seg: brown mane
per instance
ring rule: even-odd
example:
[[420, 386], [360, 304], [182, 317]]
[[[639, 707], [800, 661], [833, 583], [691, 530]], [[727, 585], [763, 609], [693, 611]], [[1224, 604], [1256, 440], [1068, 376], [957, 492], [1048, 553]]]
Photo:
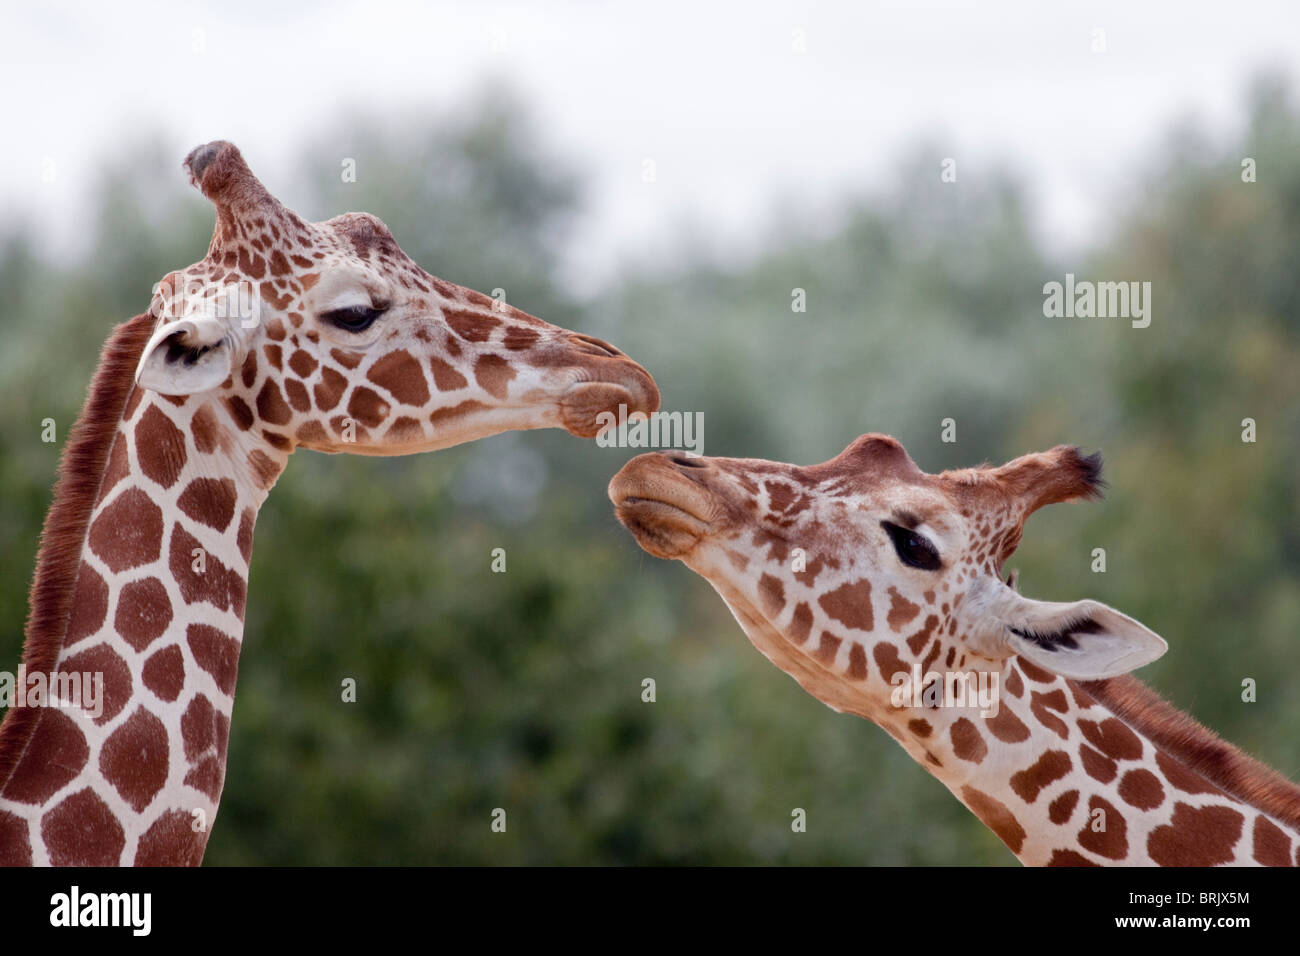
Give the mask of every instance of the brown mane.
[[1273, 769], [1251, 757], [1163, 699], [1160, 695], [1131, 675], [1096, 681], [1069, 682], [1116, 714], [1121, 720], [1156, 744], [1163, 752], [1225, 793], [1295, 828], [1300, 830], [1300, 787]]
[[[68, 626], [75, 582], [85, 538], [119, 422], [134, 387], [135, 368], [156, 320], [146, 312], [116, 327], [107, 341], [81, 413], [71, 431], [61, 459], [51, 507], [42, 528], [37, 564], [30, 593], [23, 657], [28, 672], [53, 673]], [[11, 707], [0, 727], [0, 791], [3, 791], [26, 748], [41, 712], [41, 707]]]

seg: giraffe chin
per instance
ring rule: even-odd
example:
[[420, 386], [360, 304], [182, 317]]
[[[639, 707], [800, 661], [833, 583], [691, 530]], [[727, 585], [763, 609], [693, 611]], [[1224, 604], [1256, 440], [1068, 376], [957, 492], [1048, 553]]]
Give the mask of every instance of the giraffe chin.
[[632, 496], [616, 504], [616, 517], [633, 535], [639, 545], [646, 551], [656, 557], [671, 560], [682, 558], [696, 547], [709, 531], [709, 525], [673, 504]]
[[652, 398], [639, 387], [635, 392], [623, 385], [609, 382], [580, 382], [570, 387], [559, 400], [559, 415], [562, 426], [576, 437], [594, 438], [607, 423], [601, 417], [606, 414], [618, 417], [620, 406], [626, 409], [627, 414], [654, 412], [658, 404], [657, 394]]

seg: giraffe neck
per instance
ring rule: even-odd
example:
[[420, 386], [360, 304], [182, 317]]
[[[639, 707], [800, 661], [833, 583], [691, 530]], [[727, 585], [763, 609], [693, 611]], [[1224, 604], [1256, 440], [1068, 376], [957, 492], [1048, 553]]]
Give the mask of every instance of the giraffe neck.
[[[0, 732], [0, 861], [80, 865], [199, 863], [223, 785], [256, 513], [288, 456], [267, 447], [251, 448], [217, 399], [171, 399], [133, 387], [129, 360], [112, 375], [98, 375], [72, 444], [98, 444], [103, 462], [94, 476], [83, 476], [80, 530], [56, 527], [57, 503], [45, 530], [24, 660], [27, 673], [54, 672], [61, 687], [80, 686], [83, 706], [32, 706], [14, 709]], [[110, 345], [143, 347], [136, 321], [125, 325]], [[93, 414], [108, 392], [127, 395], [116, 414]], [[62, 588], [70, 599], [56, 600]]]
[[[1296, 865], [1300, 836], [1295, 787], [1238, 752], [1180, 713], [1186, 745], [1179, 748], [1130, 712], [1121, 716], [1103, 701], [1106, 682], [1080, 685], [1011, 657], [997, 674], [1000, 693], [996, 709], [942, 707], [901, 710], [885, 726], [922, 765], [937, 777], [1027, 865]], [[1258, 783], [1252, 801], [1251, 782], [1243, 776], [1237, 788], [1226, 779], [1213, 780], [1189, 767], [1188, 752], [1199, 746], [1233, 753]]]

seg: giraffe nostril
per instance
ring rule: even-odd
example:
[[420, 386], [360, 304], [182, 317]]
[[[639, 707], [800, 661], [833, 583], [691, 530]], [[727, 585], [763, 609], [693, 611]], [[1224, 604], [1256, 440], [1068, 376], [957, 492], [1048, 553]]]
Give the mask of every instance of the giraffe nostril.
[[623, 357], [623, 353], [604, 341], [594, 337], [579, 333], [570, 333], [570, 341], [581, 350], [593, 354], [597, 354], [609, 357]]
[[681, 454], [670, 454], [665, 456], [667, 459], [680, 467], [686, 468], [705, 469], [707, 466], [702, 458], [691, 457]]

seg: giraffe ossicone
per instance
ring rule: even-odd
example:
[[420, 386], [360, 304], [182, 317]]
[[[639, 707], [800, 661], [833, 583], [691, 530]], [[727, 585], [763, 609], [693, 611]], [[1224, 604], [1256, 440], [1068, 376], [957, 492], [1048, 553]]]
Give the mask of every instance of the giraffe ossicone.
[[[1035, 865], [1299, 865], [1300, 861], [1300, 787], [1212, 734], [1127, 674], [1164, 654], [1166, 643], [1141, 623], [1097, 601], [1043, 602], [1024, 597], [1000, 575], [1030, 513], [1051, 503], [1099, 497], [1101, 460], [1066, 445], [994, 466], [927, 474], [887, 435], [865, 434], [833, 459], [810, 468], [759, 460], [644, 454], [630, 461], [608, 485], [618, 518], [648, 553], [684, 563], [712, 584], [756, 648], [824, 704], [878, 723], [982, 820], [1025, 863]], [[983, 694], [996, 689], [995, 707]]]
[[509, 430], [560, 427], [585, 438], [597, 434], [602, 415], [623, 406], [649, 415], [660, 399], [652, 376], [612, 345], [557, 327], [487, 296], [434, 277], [407, 258], [380, 219], [360, 212], [310, 224], [269, 194], [230, 142], [197, 147], [184, 161], [191, 180], [216, 207], [217, 224], [205, 258], [159, 282], [148, 311], [114, 329], [64, 453], [55, 499], [43, 531], [24, 646], [23, 671], [68, 683], [76, 675], [95, 676], [103, 690], [95, 706], [12, 706], [0, 727], [0, 864], [196, 864], [201, 861], [222, 789], [256, 515], [295, 448], [389, 456], [442, 448]]

